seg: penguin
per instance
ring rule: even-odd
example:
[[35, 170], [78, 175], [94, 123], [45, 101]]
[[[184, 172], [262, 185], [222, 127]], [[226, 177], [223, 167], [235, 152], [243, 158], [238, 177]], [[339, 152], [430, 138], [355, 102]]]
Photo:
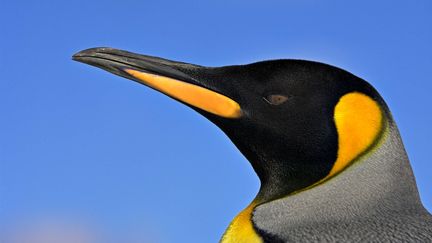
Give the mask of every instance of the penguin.
[[432, 242], [432, 217], [421, 203], [412, 170], [397, 127], [389, 109], [380, 94], [366, 81], [342, 69], [319, 62], [292, 59], [263, 61], [250, 64], [218, 67], [207, 67], [138, 54], [111, 48], [93, 48], [76, 53], [73, 59], [102, 69], [152, 88], [192, 108], [221, 129], [251, 164], [261, 182], [260, 188], [254, 200], [231, 221], [221, 239], [220, 243], [307, 242]]

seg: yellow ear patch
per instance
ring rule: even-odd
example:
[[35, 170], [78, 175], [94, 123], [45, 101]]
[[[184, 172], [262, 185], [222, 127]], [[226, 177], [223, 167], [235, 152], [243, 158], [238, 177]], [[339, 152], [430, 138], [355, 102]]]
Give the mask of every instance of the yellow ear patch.
[[382, 129], [382, 112], [377, 102], [368, 96], [358, 92], [354, 92], [345, 95], [340, 99], [335, 108], [334, 113], [334, 119], [338, 134], [338, 148], [337, 159], [328, 175], [324, 179], [328, 178], [343, 170], [345, 168], [357, 157], [371, 146], [375, 141]]
[[241, 117], [241, 109], [239, 104], [233, 100], [225, 96], [205, 88], [167, 77], [138, 71], [131, 69], [126, 69], [124, 71], [136, 78], [142, 83], [172, 97], [213, 114], [227, 118], [237, 118]]
[[252, 218], [251, 220], [253, 210], [257, 203], [252, 202], [251, 204], [236, 216], [229, 226], [221, 239], [220, 243], [262, 243], [263, 241], [259, 235], [255, 231], [252, 224]]

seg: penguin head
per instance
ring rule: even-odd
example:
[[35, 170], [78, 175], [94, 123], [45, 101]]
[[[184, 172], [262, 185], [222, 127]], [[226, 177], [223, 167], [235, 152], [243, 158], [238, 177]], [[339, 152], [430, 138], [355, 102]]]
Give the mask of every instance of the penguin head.
[[78, 61], [99, 67], [115, 74], [141, 83], [165, 94], [189, 106], [218, 126], [232, 141], [250, 162], [261, 181], [261, 187], [256, 199], [258, 203], [279, 198], [322, 182], [342, 172], [357, 158], [373, 147], [384, 130], [387, 113], [386, 105], [376, 90], [365, 81], [344, 70], [322, 63], [299, 60], [273, 60], [244, 65], [217, 67], [206, 67], [162, 59], [109, 48], [93, 48], [75, 54], [73, 58]]

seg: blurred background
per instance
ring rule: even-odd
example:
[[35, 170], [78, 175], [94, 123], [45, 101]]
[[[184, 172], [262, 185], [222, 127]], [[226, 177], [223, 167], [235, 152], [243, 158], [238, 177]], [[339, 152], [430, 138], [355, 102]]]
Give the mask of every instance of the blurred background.
[[37, 1], [1, 1], [0, 14], [0, 241], [21, 242], [65, 243], [74, 238], [81, 242], [217, 242], [232, 218], [252, 200], [260, 184], [250, 165], [221, 131], [194, 111], [146, 87], [71, 60], [72, 53], [91, 47], [106, 46], [208, 66], [242, 64], [268, 59], [285, 58], [308, 59], [332, 64], [347, 70], [371, 82], [381, 93], [388, 103], [398, 124], [416, 176], [422, 200], [428, 209], [432, 211], [432, 166], [430, 157], [432, 130], [431, 94], [432, 84], [432, 2], [428, 0], [410, 1], [375, 1], [309, 0], [271, 1], [238, 0], [201, 1], [197, 0], [175, 1]]

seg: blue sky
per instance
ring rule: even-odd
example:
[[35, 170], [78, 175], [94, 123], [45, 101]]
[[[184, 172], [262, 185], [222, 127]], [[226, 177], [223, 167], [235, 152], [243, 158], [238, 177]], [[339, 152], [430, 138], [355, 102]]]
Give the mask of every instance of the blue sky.
[[259, 183], [251, 167], [221, 131], [194, 111], [146, 87], [70, 60], [72, 54], [88, 47], [107, 46], [203, 65], [216, 66], [247, 63], [266, 59], [289, 58], [316, 60], [341, 67], [371, 82], [381, 93], [389, 105], [398, 124], [416, 176], [422, 200], [428, 209], [432, 211], [432, 167], [430, 156], [432, 114], [431, 110], [432, 68], [432, 2], [427, 0], [413, 2], [405, 1], [323, 1], [313, 0], [279, 1], [130, 1], [17, 1], [4, 1], [0, 10], [0, 112], [0, 227], [9, 228], [51, 217], [65, 221], [86, 222], [92, 230], [108, 233], [112, 239], [143, 238], [149, 242], [216, 242], [230, 221], [255, 196]]

